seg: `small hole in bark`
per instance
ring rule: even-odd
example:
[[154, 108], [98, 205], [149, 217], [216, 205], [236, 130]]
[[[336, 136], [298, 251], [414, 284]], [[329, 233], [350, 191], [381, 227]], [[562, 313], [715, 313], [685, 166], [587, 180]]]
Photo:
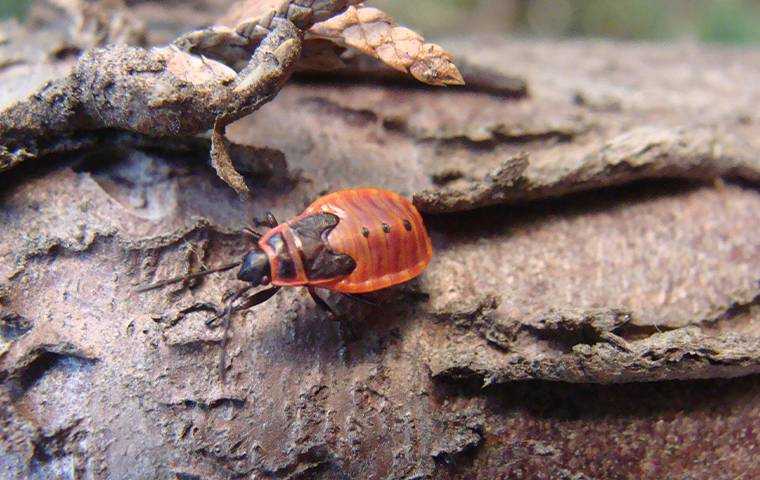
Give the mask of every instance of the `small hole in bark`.
[[72, 373], [78, 370], [89, 368], [97, 361], [93, 359], [83, 358], [74, 355], [64, 354], [43, 350], [37, 354], [35, 358], [24, 368], [10, 379], [11, 391], [12, 398], [18, 398], [40, 381], [45, 375], [55, 369], [60, 369]]
[[27, 333], [32, 329], [32, 323], [24, 317], [11, 313], [0, 318], [0, 337], [6, 340], [15, 340]]

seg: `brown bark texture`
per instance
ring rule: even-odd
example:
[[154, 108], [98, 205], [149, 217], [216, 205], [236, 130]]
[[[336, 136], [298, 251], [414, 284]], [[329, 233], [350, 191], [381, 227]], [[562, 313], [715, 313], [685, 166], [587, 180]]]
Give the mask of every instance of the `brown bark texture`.
[[[458, 37], [439, 41], [454, 55], [467, 86], [442, 88], [414, 84], [366, 56], [342, 55], [343, 71], [300, 71], [263, 106], [226, 128], [232, 156], [250, 195], [240, 197], [210, 168], [207, 139], [180, 135], [208, 128], [231, 100], [229, 89], [182, 100], [156, 66], [157, 83], [120, 85], [150, 91], [152, 102], [184, 102], [188, 131], [129, 130], [133, 120], [165, 121], [140, 104], [124, 107], [134, 118], [81, 116], [60, 79], [76, 78], [79, 93], [97, 98], [99, 91], [81, 87], [108, 77], [91, 78], [75, 54], [94, 44], [40, 8], [30, 25], [4, 24], [0, 34], [0, 115], [33, 122], [4, 130], [3, 143], [37, 147], [14, 151], [15, 165], [0, 175], [0, 478], [358, 479], [451, 479], [760, 478], [760, 234], [760, 115], [760, 50], [686, 44], [656, 45], [586, 41], [509, 41], [498, 38]], [[224, 381], [217, 370], [224, 331], [205, 326], [226, 291], [240, 286], [232, 271], [143, 293], [135, 292], [140, 285], [236, 260], [251, 246], [242, 230], [269, 209], [281, 220], [295, 215], [322, 193], [355, 186], [380, 186], [411, 196], [425, 217], [436, 251], [427, 272], [409, 284], [370, 296], [375, 306], [328, 294], [326, 300], [346, 317], [334, 322], [300, 289], [284, 289], [270, 301], [232, 317]], [[159, 46], [220, 16], [225, 1], [167, 9], [156, 2], [128, 2], [137, 29], [102, 35]], [[84, 63], [100, 54], [115, 62], [156, 51], [122, 46], [85, 52]], [[61, 124], [34, 124], [56, 100]]]

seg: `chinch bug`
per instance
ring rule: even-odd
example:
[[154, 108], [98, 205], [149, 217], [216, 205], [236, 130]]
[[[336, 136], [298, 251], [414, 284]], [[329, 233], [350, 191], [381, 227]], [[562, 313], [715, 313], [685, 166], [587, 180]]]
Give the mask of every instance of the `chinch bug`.
[[[350, 295], [372, 292], [405, 282], [419, 275], [427, 266], [432, 256], [432, 246], [421, 216], [409, 200], [391, 191], [369, 188], [338, 191], [324, 196], [316, 200], [299, 215], [279, 225], [273, 215], [268, 212], [266, 220], [257, 224], [271, 228], [265, 233], [247, 230], [257, 241], [257, 245], [243, 256], [242, 261], [188, 275], [167, 280], [139, 289], [145, 291], [207, 274], [224, 271], [240, 266], [237, 278], [250, 284], [225, 299], [227, 305], [223, 312], [211, 319], [210, 323], [221, 317], [227, 323], [232, 313], [251, 308], [269, 299], [284, 286], [304, 286], [318, 306], [335, 314], [329, 306], [316, 292], [320, 288]], [[250, 290], [259, 286], [270, 287], [246, 296]]]

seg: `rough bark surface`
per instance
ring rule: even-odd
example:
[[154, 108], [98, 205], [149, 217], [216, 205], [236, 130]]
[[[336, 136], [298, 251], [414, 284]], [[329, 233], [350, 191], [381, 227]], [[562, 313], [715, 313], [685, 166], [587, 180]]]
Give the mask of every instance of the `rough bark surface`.
[[[483, 39], [439, 42], [462, 57], [484, 84], [511, 85], [510, 95], [487, 89], [427, 89], [389, 82], [352, 84], [350, 74], [329, 85], [316, 77], [286, 86], [273, 102], [227, 128], [231, 141], [250, 146], [249, 164], [238, 166], [255, 197], [241, 200], [209, 167], [206, 146], [183, 143], [175, 150], [126, 142], [88, 155], [23, 165], [0, 178], [0, 476], [4, 478], [441, 478], [757, 478], [760, 420], [760, 193], [760, 118], [754, 108], [760, 101], [760, 52], [684, 45], [656, 46], [599, 42], [543, 43]], [[372, 184], [413, 196], [426, 215], [436, 254], [426, 273], [413, 283], [375, 296], [380, 308], [328, 297], [350, 320], [342, 326], [328, 319], [302, 290], [286, 289], [264, 305], [234, 317], [225, 383], [216, 370], [223, 332], [204, 326], [225, 291], [239, 285], [232, 272], [138, 295], [135, 286], [239, 258], [249, 245], [241, 232], [254, 216], [271, 209], [280, 219], [292, 216], [325, 191]], [[7, 24], [0, 50], [0, 104], [7, 105], [70, 69], [72, 59], [47, 56], [45, 38]], [[149, 3], [136, 2], [135, 13], [150, 12]]]

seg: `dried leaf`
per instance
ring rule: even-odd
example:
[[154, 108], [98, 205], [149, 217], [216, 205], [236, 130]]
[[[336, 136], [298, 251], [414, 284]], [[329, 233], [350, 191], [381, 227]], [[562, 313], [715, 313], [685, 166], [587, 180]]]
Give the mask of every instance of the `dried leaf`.
[[224, 125], [217, 120], [212, 131], [212, 145], [210, 153], [213, 167], [219, 177], [239, 194], [246, 194], [249, 190], [242, 175], [238, 172], [232, 162], [224, 133]]
[[407, 28], [398, 26], [392, 17], [377, 9], [363, 6], [356, 7], [351, 6], [341, 14], [312, 26], [308, 33], [314, 36], [327, 39], [339, 44], [356, 49], [366, 54], [379, 59], [394, 69], [408, 73], [420, 81], [428, 84], [440, 86], [449, 85], [464, 85], [464, 80], [453, 62], [453, 57], [440, 46], [432, 43], [426, 43], [421, 35]]

